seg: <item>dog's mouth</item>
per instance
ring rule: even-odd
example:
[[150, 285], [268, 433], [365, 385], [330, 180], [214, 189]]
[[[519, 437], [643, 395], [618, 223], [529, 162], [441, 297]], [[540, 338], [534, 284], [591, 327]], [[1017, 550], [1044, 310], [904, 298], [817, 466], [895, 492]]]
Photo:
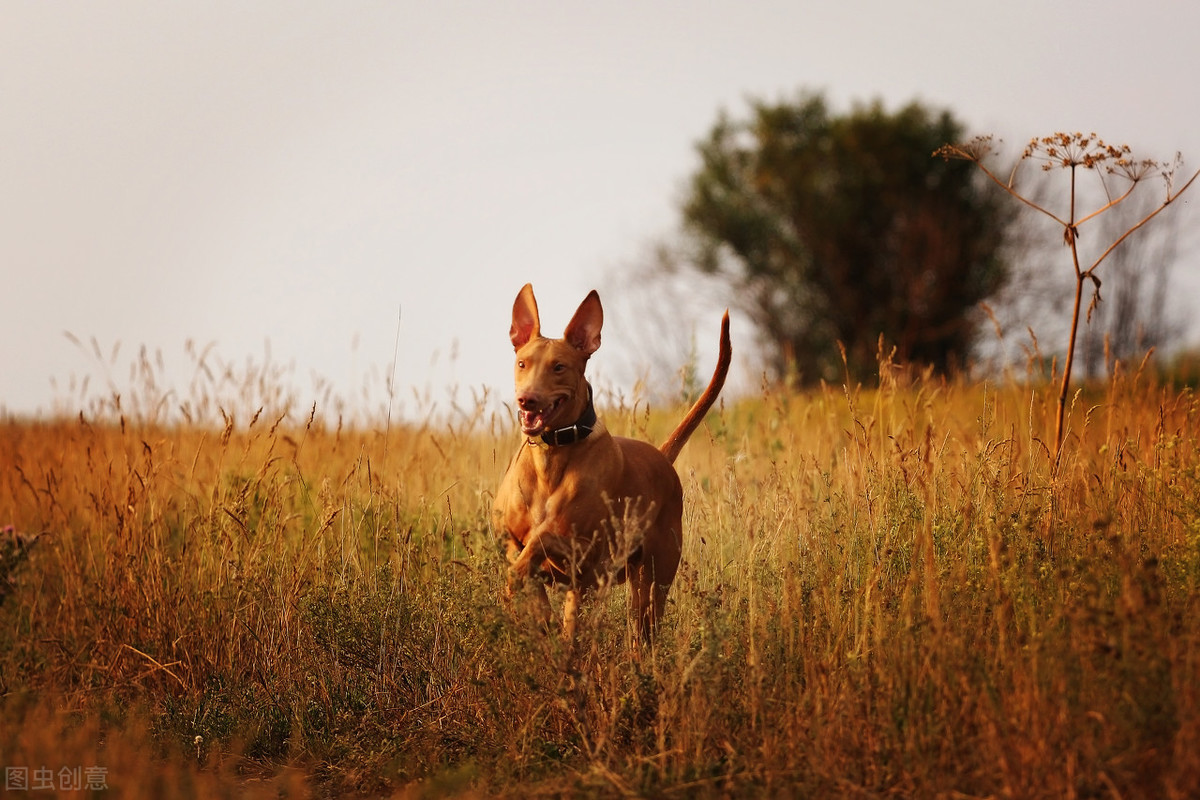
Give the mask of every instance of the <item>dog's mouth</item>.
[[535, 410], [531, 409], [519, 409], [518, 418], [523, 434], [530, 436], [535, 436], [547, 431], [547, 419], [561, 404], [563, 398], [558, 398], [544, 408]]

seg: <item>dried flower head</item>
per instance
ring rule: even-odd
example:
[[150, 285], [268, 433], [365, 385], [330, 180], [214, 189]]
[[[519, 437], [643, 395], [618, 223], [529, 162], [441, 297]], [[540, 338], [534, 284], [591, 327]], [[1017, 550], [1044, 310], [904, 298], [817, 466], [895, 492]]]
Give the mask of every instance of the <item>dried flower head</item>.
[[994, 138], [990, 135], [979, 135], [962, 144], [948, 144], [944, 145], [934, 152], [933, 156], [940, 156], [947, 160], [954, 158], [966, 160], [979, 163], [988, 155], [995, 155], [999, 152], [991, 146]]
[[1128, 161], [1127, 157], [1130, 152], [1129, 145], [1112, 146], [1106, 143], [1094, 133], [1089, 134], [1057, 132], [1048, 136], [1032, 139], [1021, 156], [1022, 160], [1043, 161], [1042, 169], [1047, 171], [1059, 167], [1083, 167], [1089, 169], [1094, 169], [1107, 162]]

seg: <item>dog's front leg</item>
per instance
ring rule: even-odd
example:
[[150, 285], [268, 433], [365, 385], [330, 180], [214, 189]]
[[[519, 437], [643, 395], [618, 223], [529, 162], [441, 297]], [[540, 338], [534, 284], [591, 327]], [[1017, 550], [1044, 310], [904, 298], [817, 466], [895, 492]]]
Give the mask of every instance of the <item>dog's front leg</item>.
[[[545, 545], [554, 538], [554, 534], [548, 532], [546, 524], [542, 524], [531, 530], [523, 547], [511, 535], [507, 544], [507, 555], [510, 562], [506, 590], [510, 600], [521, 590], [540, 565], [552, 557]], [[539, 619], [547, 631], [552, 627], [553, 612], [546, 587], [542, 580], [535, 580], [532, 589], [537, 601]]]
[[[517, 595], [523, 588], [532, 569], [531, 558], [522, 558], [522, 556], [530, 552], [528, 547], [522, 549], [520, 543], [510, 536], [507, 543], [507, 556], [510, 563], [505, 590], [506, 599], [509, 604], [513, 603]], [[552, 626], [553, 612], [546, 587], [541, 581], [535, 581], [530, 590], [534, 596], [537, 607], [536, 616], [543, 628], [548, 631]], [[521, 567], [517, 566], [520, 561]]]
[[[551, 525], [544, 524], [536, 527], [531, 532], [523, 548], [512, 559], [512, 554], [520, 545], [510, 547], [509, 590], [510, 594], [522, 585], [542, 563], [549, 562], [557, 572], [575, 576], [577, 555], [572, 552], [573, 543], [553, 530]], [[579, 608], [582, 601], [583, 590], [573, 580], [566, 589], [563, 607], [563, 637], [569, 641], [573, 639], [577, 626]], [[538, 595], [542, 603], [547, 627], [552, 616], [552, 612], [545, 586], [539, 582]]]
[[563, 609], [563, 637], [567, 642], [573, 641], [577, 625], [578, 612], [581, 600], [581, 591], [573, 586], [566, 590]]
[[511, 538], [508, 547], [508, 553], [510, 562], [509, 573], [509, 586], [519, 585], [533, 573], [535, 561], [541, 562], [550, 557], [550, 553], [546, 550], [545, 541], [549, 535], [546, 524], [542, 524], [535, 527], [531, 530], [523, 546]]

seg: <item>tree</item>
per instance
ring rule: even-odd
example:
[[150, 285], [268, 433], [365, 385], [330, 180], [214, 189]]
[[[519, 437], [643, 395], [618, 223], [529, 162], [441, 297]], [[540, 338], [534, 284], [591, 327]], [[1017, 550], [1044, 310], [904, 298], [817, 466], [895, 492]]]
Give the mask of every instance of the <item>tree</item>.
[[763, 332], [769, 352], [766, 364], [775, 377], [806, 383], [843, 376], [842, 350], [852, 379], [863, 380], [875, 375], [880, 339], [900, 359], [945, 371], [965, 363], [977, 328], [969, 312], [1002, 284], [1006, 271], [1000, 254], [1011, 215], [965, 163], [930, 158], [936, 147], [961, 135], [962, 127], [947, 111], [935, 112], [915, 102], [889, 114], [879, 102], [857, 107], [844, 116], [831, 115], [822, 96], [803, 93], [796, 101], [773, 104], [752, 100], [750, 118], [736, 121], [722, 112], [707, 139], [697, 145], [703, 164], [692, 177], [682, 209], [688, 260], [704, 273], [725, 277], [737, 302]]

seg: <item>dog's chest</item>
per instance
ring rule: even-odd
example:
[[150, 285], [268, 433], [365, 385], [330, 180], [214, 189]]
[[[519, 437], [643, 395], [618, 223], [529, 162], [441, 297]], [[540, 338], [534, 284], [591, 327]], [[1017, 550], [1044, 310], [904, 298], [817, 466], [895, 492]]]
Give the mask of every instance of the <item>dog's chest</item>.
[[546, 524], [552, 532], [562, 535], [583, 530], [592, 531], [598, 522], [606, 518], [604, 493], [590, 461], [581, 458], [568, 463], [565, 459], [544, 458], [545, 454], [533, 452], [531, 448], [515, 461], [497, 496], [497, 511], [503, 519], [506, 531], [522, 544], [530, 530]]

